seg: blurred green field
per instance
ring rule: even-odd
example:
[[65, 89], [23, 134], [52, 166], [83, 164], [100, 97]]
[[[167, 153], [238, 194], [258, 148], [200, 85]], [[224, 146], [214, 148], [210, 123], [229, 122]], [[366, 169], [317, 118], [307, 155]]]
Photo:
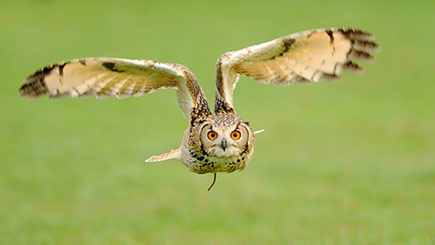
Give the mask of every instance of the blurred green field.
[[[0, 244], [435, 244], [435, 89], [434, 60], [435, 54], [434, 1], [317, 1], [192, 1], [87, 1], [3, 1], [0, 10], [0, 66], [2, 77], [0, 90]], [[281, 87], [261, 84], [246, 78], [241, 79], [235, 92], [235, 105], [240, 116], [249, 121], [255, 130], [266, 128], [256, 139], [256, 152], [250, 165], [243, 172], [219, 175], [217, 184], [210, 193], [206, 190], [212, 179], [211, 175], [198, 175], [188, 172], [177, 160], [146, 165], [143, 159], [177, 148], [187, 124], [176, 105], [176, 91], [164, 90], [142, 97], [123, 100], [72, 99], [52, 100], [45, 98], [33, 100], [19, 98], [17, 91], [25, 77], [43, 65], [75, 58], [97, 56], [151, 59], [184, 64], [196, 74], [212, 105], [214, 91], [215, 63], [220, 54], [302, 30], [336, 26], [355, 27], [375, 33], [382, 48], [374, 65], [365, 65], [366, 72], [363, 76], [345, 75], [342, 83], [326, 83], [304, 86]]]

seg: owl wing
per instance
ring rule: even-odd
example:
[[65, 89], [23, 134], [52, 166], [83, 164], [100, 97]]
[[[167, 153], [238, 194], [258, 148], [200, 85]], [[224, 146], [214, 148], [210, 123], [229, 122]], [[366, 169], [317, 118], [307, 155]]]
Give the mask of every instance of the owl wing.
[[133, 60], [117, 58], [86, 58], [56, 64], [45, 67], [39, 70], [27, 78], [19, 90], [21, 97], [37, 97], [48, 93], [50, 98], [69, 97], [84, 97], [88, 96], [105, 97], [114, 96], [121, 98], [136, 96], [140, 96], [144, 94], [150, 93], [162, 88], [173, 88], [177, 89], [178, 104], [180, 108], [187, 120], [191, 120], [191, 112], [193, 108], [201, 107], [202, 109], [209, 110], [205, 96], [196, 78], [190, 70], [182, 65], [157, 62], [150, 60]]
[[353, 61], [360, 61], [370, 63], [376, 59], [368, 53], [372, 51], [377, 51], [381, 48], [375, 43], [373, 35], [359, 30], [351, 29], [317, 29], [293, 34], [264, 43], [248, 47], [237, 51], [229, 52], [221, 56], [217, 64], [217, 76], [216, 83], [217, 87], [216, 100], [217, 110], [225, 106], [229, 108], [233, 108], [233, 92], [240, 75], [244, 75], [264, 83], [275, 83], [281, 85], [288, 85], [294, 83], [307, 83], [340, 79], [340, 74], [344, 71], [360, 73], [364, 70]]

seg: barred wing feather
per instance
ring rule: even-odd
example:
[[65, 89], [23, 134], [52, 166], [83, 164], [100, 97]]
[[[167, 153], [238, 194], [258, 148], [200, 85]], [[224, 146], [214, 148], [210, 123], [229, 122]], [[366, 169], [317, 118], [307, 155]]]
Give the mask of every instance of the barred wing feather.
[[135, 60], [115, 58], [86, 58], [55, 64], [42, 68], [26, 79], [19, 92], [22, 97], [35, 97], [48, 94], [50, 98], [69, 97], [84, 97], [89, 96], [104, 97], [115, 96], [119, 98], [124, 98], [134, 96], [140, 96], [144, 94], [150, 93], [162, 88], [176, 88], [178, 91], [178, 104], [186, 119], [190, 120], [190, 110], [202, 99], [206, 100], [204, 94], [196, 78], [191, 71], [182, 65], [157, 62], [150, 60]]
[[294, 83], [307, 83], [341, 79], [340, 74], [344, 71], [360, 73], [364, 70], [353, 61], [360, 61], [370, 63], [376, 60], [369, 52], [377, 51], [381, 48], [374, 42], [374, 36], [366, 32], [353, 29], [317, 29], [293, 34], [261, 44], [249, 47], [222, 55], [217, 64], [217, 92], [232, 108], [233, 104], [233, 91], [240, 75], [244, 75], [265, 83], [275, 83], [281, 85], [286, 85]]

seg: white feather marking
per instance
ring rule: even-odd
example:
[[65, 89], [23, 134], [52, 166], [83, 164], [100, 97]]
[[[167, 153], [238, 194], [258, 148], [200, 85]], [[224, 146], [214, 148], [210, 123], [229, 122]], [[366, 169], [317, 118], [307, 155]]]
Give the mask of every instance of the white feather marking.
[[313, 82], [317, 82], [321, 81], [322, 76], [322, 72], [318, 71], [316, 71], [311, 79]]
[[181, 149], [179, 148], [176, 149], [171, 151], [167, 153], [162, 154], [158, 156], [153, 156], [145, 160], [145, 162], [159, 162], [171, 159], [179, 159], [181, 154]]
[[264, 129], [256, 131], [255, 130], [254, 135], [264, 132]]
[[184, 79], [184, 77], [185, 77], [183, 72], [176, 69], [174, 69], [174, 67], [161, 63], [155, 63], [153, 66], [153, 68], [157, 68], [162, 70], [166, 73], [177, 76]]

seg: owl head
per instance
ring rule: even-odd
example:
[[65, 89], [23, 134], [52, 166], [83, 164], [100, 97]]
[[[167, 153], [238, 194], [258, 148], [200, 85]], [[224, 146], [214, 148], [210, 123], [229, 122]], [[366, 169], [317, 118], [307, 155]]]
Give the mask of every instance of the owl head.
[[228, 158], [241, 156], [243, 152], [251, 152], [254, 144], [254, 133], [249, 124], [249, 123], [241, 119], [236, 114], [228, 114], [224, 115], [214, 115], [204, 122], [200, 131], [200, 138], [202, 146], [209, 156], [213, 156], [221, 158], [223, 157]]

